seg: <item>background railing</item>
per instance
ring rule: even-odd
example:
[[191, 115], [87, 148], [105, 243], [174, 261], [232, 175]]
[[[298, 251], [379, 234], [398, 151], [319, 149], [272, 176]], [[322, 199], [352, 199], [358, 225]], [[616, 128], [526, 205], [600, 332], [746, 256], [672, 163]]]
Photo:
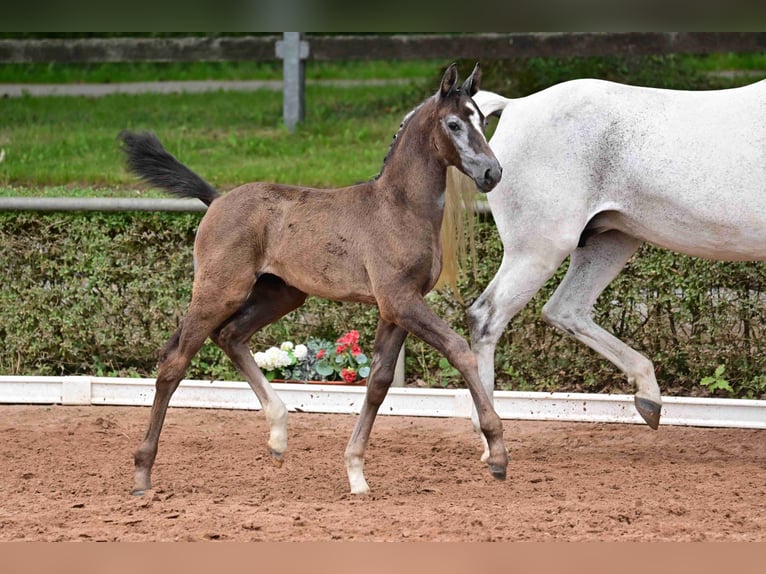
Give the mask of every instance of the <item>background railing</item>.
[[[646, 32], [572, 33], [559, 33], [454, 34], [337, 35], [301, 35], [309, 48], [303, 59], [320, 61], [455, 58], [500, 59], [538, 57], [597, 56], [623, 54], [642, 55], [680, 53], [706, 54], [724, 52], [766, 52], [766, 32]], [[284, 35], [259, 35], [235, 37], [129, 38], [123, 37], [91, 38], [0, 39], [0, 63], [21, 62], [115, 62], [248, 61], [281, 59], [277, 56], [276, 43], [284, 39]]]

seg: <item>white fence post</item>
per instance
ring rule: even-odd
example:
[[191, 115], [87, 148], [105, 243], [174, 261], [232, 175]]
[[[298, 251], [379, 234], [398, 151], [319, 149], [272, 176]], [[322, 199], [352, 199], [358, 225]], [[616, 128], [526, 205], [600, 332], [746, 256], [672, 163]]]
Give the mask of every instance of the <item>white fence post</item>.
[[400, 350], [397, 360], [395, 368], [393, 381], [391, 386], [398, 387], [404, 387], [405, 383], [405, 345], [403, 344]]
[[276, 56], [283, 60], [283, 113], [285, 125], [292, 133], [298, 123], [303, 120], [305, 113], [305, 67], [304, 60], [309, 56], [309, 47], [308, 42], [302, 40], [302, 32], [284, 32], [283, 40], [275, 42]]

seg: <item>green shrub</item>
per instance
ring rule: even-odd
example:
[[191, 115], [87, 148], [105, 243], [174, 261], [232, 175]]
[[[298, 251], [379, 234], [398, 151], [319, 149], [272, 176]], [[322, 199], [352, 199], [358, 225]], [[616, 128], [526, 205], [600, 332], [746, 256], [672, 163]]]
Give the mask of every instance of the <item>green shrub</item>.
[[[154, 376], [158, 350], [173, 332], [190, 299], [192, 280], [192, 244], [200, 214], [93, 213], [69, 214], [5, 213], [0, 214], [0, 243], [2, 278], [0, 289], [0, 373], [33, 375], [76, 374]], [[661, 387], [666, 394], [766, 397], [763, 304], [766, 282], [762, 264], [710, 262], [644, 246], [600, 298], [594, 314], [597, 322], [654, 361]], [[543, 323], [539, 313], [566, 270], [565, 264], [510, 324], [502, 336], [496, 355], [497, 389], [633, 393], [622, 373], [595, 353]], [[310, 298], [303, 307], [253, 336], [252, 349], [261, 350], [286, 340], [303, 341], [311, 337], [334, 338], [352, 328], [360, 330], [362, 347], [371, 350], [378, 316], [375, 307]], [[477, 222], [477, 276], [469, 275], [459, 283], [462, 303], [448, 291], [431, 293], [427, 299], [432, 308], [460, 333], [467, 337], [465, 309], [487, 285], [499, 266], [502, 249], [492, 221]], [[434, 386], [464, 385], [461, 379], [434, 350], [413, 337], [407, 337], [407, 381]], [[194, 361], [187, 378], [242, 380], [214, 344], [207, 343]], [[733, 391], [698, 384], [703, 378], [713, 376], [720, 365], [725, 365], [726, 378]]]
[[482, 62], [483, 72], [482, 87], [502, 94], [508, 97], [523, 97], [564, 81], [580, 78], [595, 78], [630, 84], [660, 88], [701, 90], [730, 87], [753, 81], [747, 76], [731, 76], [711, 74], [701, 68], [700, 58], [678, 55], [657, 56], [619, 56], [556, 58], [534, 58], [515, 60], [494, 60]]

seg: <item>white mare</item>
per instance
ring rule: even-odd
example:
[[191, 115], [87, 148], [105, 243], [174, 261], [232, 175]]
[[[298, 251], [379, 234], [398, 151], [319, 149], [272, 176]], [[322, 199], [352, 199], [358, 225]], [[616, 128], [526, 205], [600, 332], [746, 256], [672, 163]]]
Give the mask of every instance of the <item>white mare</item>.
[[563, 83], [526, 97], [511, 100], [484, 90], [473, 96], [484, 115], [502, 113], [489, 144], [505, 170], [500, 183], [487, 197], [505, 250], [500, 268], [488, 287], [468, 310], [472, 347], [477, 356], [482, 384], [491, 396], [494, 388], [494, 353], [499, 337], [512, 317], [530, 300], [569, 255], [570, 264], [565, 277], [543, 309], [543, 319], [600, 353], [623, 371], [636, 388], [635, 406], [652, 429], [659, 425], [661, 396], [651, 361], [594, 323], [591, 310], [599, 295], [643, 242], [702, 258], [743, 261], [766, 259], [766, 81], [735, 89], [708, 91], [681, 91], [630, 86], [586, 78]]

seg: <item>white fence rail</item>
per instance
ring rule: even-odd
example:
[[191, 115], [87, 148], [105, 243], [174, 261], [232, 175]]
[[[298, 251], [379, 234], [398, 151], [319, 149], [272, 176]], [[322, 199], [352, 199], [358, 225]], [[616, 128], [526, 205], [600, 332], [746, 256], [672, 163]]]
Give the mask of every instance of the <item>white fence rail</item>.
[[[150, 406], [154, 396], [154, 379], [92, 377], [86, 376], [39, 377], [23, 376], [0, 376], [0, 403], [14, 404], [108, 405]], [[635, 412], [632, 395], [607, 395], [593, 394], [496, 391], [495, 405], [499, 415], [505, 420], [546, 420], [576, 422], [601, 422], [643, 424], [641, 417]], [[766, 429], [766, 401], [761, 400], [666, 397], [663, 404], [661, 423], [667, 425]], [[388, 415], [443, 417], [470, 417], [472, 402], [467, 389], [437, 389], [391, 388], [379, 412]], [[277, 391], [290, 411], [321, 413], [358, 414], [365, 392], [365, 387], [327, 385], [275, 384]], [[261, 405], [246, 382], [183, 380], [170, 403], [173, 407], [212, 408], [258, 410]]]

